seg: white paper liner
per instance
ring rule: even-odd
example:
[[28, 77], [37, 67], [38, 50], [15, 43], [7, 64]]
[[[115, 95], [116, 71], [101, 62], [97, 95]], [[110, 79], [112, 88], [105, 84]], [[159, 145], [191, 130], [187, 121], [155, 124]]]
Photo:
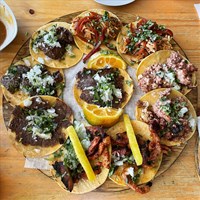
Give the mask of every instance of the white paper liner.
[[197, 12], [199, 18], [200, 20], [200, 4], [194, 4], [194, 6]]
[[47, 170], [51, 169], [51, 166], [49, 164], [47, 159], [43, 158], [27, 158], [25, 159], [25, 163], [24, 167], [27, 168], [39, 169], [43, 170]]

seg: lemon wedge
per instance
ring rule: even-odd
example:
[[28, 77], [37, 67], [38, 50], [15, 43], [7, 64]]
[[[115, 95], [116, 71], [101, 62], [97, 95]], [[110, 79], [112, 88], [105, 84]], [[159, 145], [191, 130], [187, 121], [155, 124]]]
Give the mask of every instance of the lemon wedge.
[[143, 159], [139, 148], [135, 134], [132, 126], [131, 121], [128, 115], [126, 114], [123, 115], [125, 127], [126, 128], [127, 136], [129, 140], [130, 147], [133, 155], [136, 162], [136, 164], [137, 166], [142, 165]]
[[86, 173], [88, 180], [92, 181], [96, 179], [96, 176], [91, 166], [89, 161], [81, 144], [79, 139], [73, 126], [69, 126], [66, 130], [72, 143], [77, 157], [84, 170]]

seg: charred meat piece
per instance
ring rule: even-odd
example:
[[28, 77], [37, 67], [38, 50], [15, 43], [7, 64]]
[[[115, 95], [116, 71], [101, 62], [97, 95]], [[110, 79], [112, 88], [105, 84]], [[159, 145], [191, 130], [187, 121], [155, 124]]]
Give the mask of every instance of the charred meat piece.
[[70, 31], [63, 27], [58, 27], [56, 30], [56, 34], [58, 38], [59, 43], [65, 45], [69, 44], [73, 44], [74, 42], [73, 36], [72, 35]]
[[55, 60], [60, 59], [63, 57], [66, 51], [64, 45], [63, 45], [60, 47], [52, 47], [44, 43], [40, 43], [42, 44], [38, 46], [39, 49], [44, 52], [44, 54], [50, 58]]
[[61, 175], [62, 178], [61, 179], [64, 184], [69, 191], [71, 192], [73, 189], [74, 184], [70, 174], [70, 170], [65, 166], [64, 167], [63, 162], [58, 162], [56, 161], [54, 165], [53, 163], [53, 167], [59, 175]]
[[57, 71], [53, 73], [53, 76], [56, 83], [59, 83], [63, 81], [63, 77], [61, 73], [58, 71]]
[[112, 143], [114, 145], [115, 145], [123, 147], [128, 145], [129, 143], [128, 138], [126, 132], [123, 133], [115, 135], [117, 136], [115, 141], [114, 139]]
[[18, 66], [12, 65], [14, 66], [10, 66], [8, 70], [8, 73], [2, 77], [1, 82], [8, 91], [13, 94], [14, 93], [19, 90], [21, 79], [22, 81], [22, 74], [28, 72], [30, 70], [27, 66], [21, 65], [16, 65]]
[[88, 156], [92, 155], [97, 149], [100, 141], [101, 139], [101, 137], [99, 136], [95, 136], [93, 140], [92, 139], [91, 144], [88, 149]]

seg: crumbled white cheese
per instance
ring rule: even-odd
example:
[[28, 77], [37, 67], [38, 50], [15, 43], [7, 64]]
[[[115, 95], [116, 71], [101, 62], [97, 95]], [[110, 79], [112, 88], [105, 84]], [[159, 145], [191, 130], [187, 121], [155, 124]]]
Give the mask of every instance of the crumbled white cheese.
[[129, 176], [134, 177], [134, 168], [132, 167], [130, 167], [126, 169], [126, 175], [131, 175]]
[[41, 102], [42, 104], [42, 101], [40, 97], [37, 97], [36, 100], [36, 102], [40, 104]]
[[123, 161], [121, 160], [119, 161], [117, 161], [113, 164], [116, 166], [122, 166], [123, 165]]
[[[30, 71], [25, 74], [21, 75], [24, 77], [22, 78], [27, 78], [31, 84], [35, 86], [35, 87], [43, 85], [45, 88], [47, 84], [52, 85], [54, 84], [54, 80], [52, 76], [48, 75], [46, 75], [46, 76], [42, 78], [40, 77], [42, 73], [41, 67], [43, 67], [39, 64], [38, 64], [34, 66]], [[37, 92], [41, 91], [40, 90], [40, 88], [37, 88]]]
[[83, 139], [81, 142], [82, 145], [84, 150], [88, 150], [89, 146], [90, 148], [91, 143], [89, 139]]
[[189, 112], [188, 111], [188, 108], [187, 107], [183, 107], [183, 109], [182, 107], [178, 114], [179, 117], [183, 117], [185, 113]]
[[38, 57], [38, 59], [37, 59], [39, 63], [45, 64], [44, 63], [44, 59], [42, 57]]
[[172, 72], [166, 72], [165, 74], [165, 78], [166, 76], [167, 78], [171, 84], [172, 83], [175, 81], [175, 74]]
[[121, 89], [116, 89], [115, 87], [114, 91], [114, 95], [118, 98], [121, 99], [122, 98], [122, 94]]
[[47, 111], [52, 117], [56, 117], [59, 116], [55, 113], [55, 109], [53, 108], [49, 108], [51, 109], [47, 109]]
[[32, 103], [33, 102], [29, 99], [25, 99], [23, 102], [23, 103], [25, 107], [29, 107]]
[[108, 90], [101, 91], [103, 92], [101, 98], [104, 102], [111, 101], [113, 100], [112, 91], [112, 89], [110, 88], [106, 89]]
[[99, 74], [97, 72], [94, 76], [94, 80], [100, 83], [106, 82], [106, 78], [103, 76], [99, 76]]
[[74, 126], [75, 130], [78, 135], [78, 136], [80, 139], [81, 140], [82, 140], [88, 137], [86, 131], [84, 124], [80, 122], [75, 120], [74, 122]]

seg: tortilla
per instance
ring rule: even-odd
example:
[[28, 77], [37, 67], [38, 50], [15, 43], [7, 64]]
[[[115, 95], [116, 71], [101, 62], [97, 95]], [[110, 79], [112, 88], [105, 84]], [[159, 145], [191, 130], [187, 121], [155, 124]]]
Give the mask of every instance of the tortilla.
[[[82, 194], [93, 191], [94, 190], [102, 185], [106, 180], [108, 176], [109, 170], [109, 169], [102, 166], [101, 168], [101, 172], [100, 174], [96, 174], [96, 179], [93, 181], [89, 181], [87, 178], [83, 179], [79, 179], [77, 183], [74, 183], [73, 190], [72, 189], [71, 193], [79, 194]], [[55, 169], [53, 167], [50, 171], [53, 177], [53, 178], [60, 187], [66, 191], [69, 192], [69, 190], [67, 190], [65, 185], [64, 184], [61, 179], [61, 176], [58, 176]], [[57, 161], [57, 162], [65, 160], [63, 154], [62, 157], [56, 157], [56, 158], [52, 155], [50, 155], [49, 158], [49, 164], [52, 165]], [[91, 166], [95, 166], [94, 163], [96, 163], [100, 162], [104, 160], [104, 156], [103, 156], [105, 149], [104, 150], [100, 157], [96, 158], [98, 159], [92, 160], [90, 162]], [[111, 144], [109, 147], [105, 147], [107, 148], [109, 152], [109, 157], [111, 162]], [[62, 152], [66, 152], [67, 150], [63, 147], [61, 147]]]
[[[140, 185], [148, 182], [152, 180], [155, 176], [161, 164], [162, 160], [162, 154], [161, 152], [157, 159], [156, 164], [154, 167], [142, 167], [143, 172], [141, 174], [139, 179], [137, 183], [137, 185]], [[133, 122], [132, 120], [132, 124], [135, 135], [139, 135], [143, 137], [141, 138], [146, 141], [148, 140], [152, 141], [151, 133], [149, 129], [149, 126], [143, 122], [134, 120]], [[121, 133], [126, 132], [125, 126], [123, 121], [119, 122], [115, 125], [109, 129], [108, 128], [107, 134], [110, 135], [115, 141], [117, 133]], [[108, 177], [117, 184], [123, 186], [127, 186], [127, 185], [122, 177], [122, 173], [124, 168], [124, 166], [119, 166], [111, 177]]]
[[[2, 90], [2, 92], [6, 100], [13, 106], [20, 104], [22, 101], [31, 96], [25, 93], [21, 90], [17, 91], [14, 93], [13, 94], [8, 91], [3, 85], [4, 84], [1, 84]], [[30, 68], [31, 68], [37, 64], [41, 64], [40, 63], [36, 61], [30, 56], [28, 56], [13, 64], [16, 65], [24, 65]], [[64, 85], [65, 81], [64, 78], [64, 74], [62, 70], [63, 69], [55, 69], [47, 67], [45, 68], [52, 74], [57, 71], [59, 71], [61, 74], [63, 78], [62, 84], [63, 83]], [[62, 89], [58, 88], [57, 91], [58, 96], [60, 96], [62, 93]]]
[[[16, 140], [16, 133], [11, 131], [9, 128], [9, 136], [11, 140], [11, 142], [17, 150], [21, 153], [26, 157], [34, 158], [37, 157], [42, 157], [51, 154], [57, 150], [63, 145], [59, 143], [58, 143], [53, 146], [41, 147], [43, 146], [33, 146], [29, 144], [30, 145], [23, 145], [21, 142], [17, 141]], [[43, 100], [48, 101], [51, 106], [55, 105], [56, 101], [59, 101], [65, 104], [63, 101], [58, 98], [49, 96], [38, 96]], [[19, 104], [19, 105], [23, 110], [24, 106], [25, 108], [24, 101]], [[71, 122], [73, 121], [73, 117], [70, 112], [69, 121]], [[11, 118], [9, 124], [10, 127], [11, 122], [14, 118], [14, 116], [12, 113]], [[65, 139], [67, 139], [68, 135], [66, 133], [65, 135]], [[30, 100], [36, 97], [32, 97], [28, 99]], [[68, 108], [70, 109], [69, 106]]]
[[53, 25], [57, 25], [58, 26], [63, 27], [69, 30], [71, 25], [65, 22], [51, 22], [53, 23], [49, 23], [41, 27], [34, 33], [33, 34], [30, 40], [29, 47], [30, 53], [33, 58], [39, 62], [48, 66], [52, 68], [68, 68], [73, 66], [79, 62], [81, 60], [82, 56], [82, 52], [74, 45], [72, 45], [72, 52], [74, 55], [75, 56], [70, 56], [66, 51], [62, 59], [55, 60], [48, 57], [44, 54], [44, 52], [38, 49], [38, 53], [34, 51], [32, 46], [33, 40], [35, 40], [38, 36], [38, 32], [41, 31], [45, 31], [43, 30], [49, 31]]
[[[139, 67], [138, 66], [138, 64], [145, 56], [141, 54], [136, 55], [136, 54], [123, 53], [123, 51], [122, 51], [127, 35], [128, 37], [128, 32], [130, 32], [130, 26], [134, 27], [133, 28], [133, 29], [138, 26], [136, 25], [141, 22], [139, 21], [144, 19], [143, 18], [137, 17], [136, 20], [122, 27], [122, 28], [119, 34], [118, 33], [117, 42], [117, 51], [122, 58], [126, 61], [128, 65], [133, 66], [135, 68]], [[166, 49], [172, 49], [170, 42], [171, 42], [171, 38], [169, 41], [166, 41], [166, 45], [165, 45], [161, 48]], [[148, 54], [149, 56], [149, 53]]]
[[[170, 50], [160, 50], [146, 57], [146, 58], [142, 60], [137, 69], [136, 74], [137, 78], [144, 73], [146, 69], [153, 65], [158, 64], [162, 64], [166, 63], [167, 60], [174, 51]], [[185, 95], [191, 91], [191, 88], [189, 88], [186, 86], [185, 85], [182, 89], [182, 93]], [[192, 75], [192, 83], [195, 88], [196, 85], [196, 75], [194, 72]], [[179, 53], [183, 59], [187, 60], [188, 62], [189, 63], [190, 63], [188, 59], [187, 59]]]
[[[108, 12], [110, 17], [113, 17], [119, 20], [120, 22], [120, 19], [114, 14], [112, 12], [101, 9], [92, 9], [88, 10], [82, 13], [77, 16], [72, 20], [71, 28], [72, 34], [73, 32], [75, 42], [78, 47], [84, 54], [88, 54], [94, 47], [95, 46], [83, 40], [77, 36], [76, 37], [75, 25], [76, 27], [76, 22], [79, 18], [83, 18], [84, 17], [89, 16], [90, 11], [91, 12], [94, 12], [100, 15], [104, 15], [105, 11]], [[106, 49], [104, 50], [110, 49], [105, 45], [101, 45], [101, 49]], [[109, 43], [112, 43], [115, 47], [116, 45], [116, 41], [114, 40], [110, 40]]]
[[[167, 89], [165, 88], [160, 88], [162, 89], [157, 89], [149, 92], [140, 98], [140, 101], [145, 102], [149, 102], [147, 103], [151, 106], [154, 105], [159, 98], [161, 92], [165, 91]], [[175, 99], [179, 97], [182, 97], [187, 104], [190, 116], [196, 121], [196, 113], [194, 108], [190, 101], [188, 100], [186, 96], [185, 96], [181, 93], [175, 90], [171, 90], [169, 97], [171, 99]], [[165, 139], [161, 137], [161, 143], [168, 146], [181, 145], [181, 144], [186, 142], [192, 137], [195, 132], [196, 128], [196, 124], [192, 127], [192, 131], [187, 134], [187, 137], [183, 138], [180, 139], [182, 140], [176, 141], [172, 141]], [[136, 106], [135, 115], [137, 120], [143, 121], [141, 119], [142, 112], [142, 108], [138, 106]]]

